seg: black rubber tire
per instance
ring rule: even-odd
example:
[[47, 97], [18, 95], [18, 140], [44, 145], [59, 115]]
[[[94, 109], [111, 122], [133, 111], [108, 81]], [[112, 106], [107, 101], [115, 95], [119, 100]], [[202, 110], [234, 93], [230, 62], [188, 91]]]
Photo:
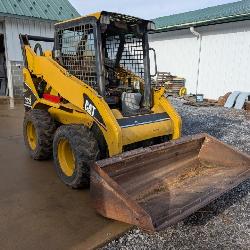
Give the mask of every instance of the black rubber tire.
[[[30, 155], [32, 159], [37, 160], [46, 160], [52, 158], [53, 148], [53, 138], [57, 127], [56, 123], [50, 115], [46, 110], [31, 110], [25, 113], [25, 115], [23, 125], [23, 131], [24, 141]], [[27, 123], [30, 122], [34, 125], [36, 133], [37, 139], [37, 144], [36, 149], [32, 150], [29, 144], [27, 136]]]
[[[54, 139], [53, 146], [53, 153], [55, 165], [55, 169], [57, 174], [62, 181], [68, 186], [75, 189], [84, 188], [89, 187], [90, 179], [90, 169], [93, 165], [95, 161], [99, 158], [100, 151], [99, 150], [98, 144], [92, 132], [87, 128], [81, 125], [64, 125], [59, 128], [56, 132]], [[69, 143], [75, 159], [75, 168], [72, 176], [65, 175], [61, 168], [60, 163], [58, 157], [58, 145], [61, 139], [66, 139]]]

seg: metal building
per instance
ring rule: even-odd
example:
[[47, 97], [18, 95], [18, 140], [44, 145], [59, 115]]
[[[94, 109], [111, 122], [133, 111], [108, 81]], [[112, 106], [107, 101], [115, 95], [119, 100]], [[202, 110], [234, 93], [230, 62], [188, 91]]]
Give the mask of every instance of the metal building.
[[172, 73], [186, 78], [186, 85], [189, 93], [196, 93], [203, 94], [208, 98], [216, 98], [230, 91], [238, 90], [241, 91], [250, 91], [250, 70], [249, 66], [250, 56], [250, 0], [244, 0], [238, 2], [222, 5], [175, 15], [158, 18], [154, 20], [156, 24], [157, 28], [156, 32], [150, 36], [151, 47], [155, 48], [157, 53], [157, 59], [159, 71], [168, 71]]
[[23, 0], [1, 0], [0, 3], [0, 96], [4, 96], [8, 95], [11, 97], [17, 97], [22, 96], [23, 87], [22, 70], [23, 62], [20, 45], [19, 38], [20, 33], [24, 34], [49, 37], [54, 37], [54, 23], [61, 20], [77, 17], [80, 15], [78, 13], [74, 8], [67, 0], [29, 0], [31, 1]]

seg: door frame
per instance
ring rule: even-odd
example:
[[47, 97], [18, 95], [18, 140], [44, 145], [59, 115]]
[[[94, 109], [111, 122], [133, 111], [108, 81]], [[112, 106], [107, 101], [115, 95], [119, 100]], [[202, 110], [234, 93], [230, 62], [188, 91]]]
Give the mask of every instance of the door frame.
[[5, 63], [5, 70], [4, 68], [5, 72], [5, 79], [6, 83], [5, 86], [6, 84], [5, 88], [5, 92], [3, 95], [1, 92], [1, 96], [7, 96], [8, 92], [8, 80], [7, 71], [7, 67], [6, 52], [5, 40], [5, 36], [4, 32], [1, 32], [0, 30], [0, 36], [3, 36], [3, 45], [4, 49]]

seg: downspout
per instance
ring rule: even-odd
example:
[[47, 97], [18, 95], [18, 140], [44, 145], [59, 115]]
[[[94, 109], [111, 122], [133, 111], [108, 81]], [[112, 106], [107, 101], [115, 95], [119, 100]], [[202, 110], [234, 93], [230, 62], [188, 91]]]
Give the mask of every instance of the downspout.
[[199, 80], [200, 68], [201, 54], [202, 38], [201, 34], [200, 33], [196, 31], [194, 27], [190, 27], [190, 31], [193, 35], [197, 37], [197, 40], [199, 40], [199, 45], [198, 60], [197, 76], [196, 83], [196, 95], [199, 93], [197, 93], [198, 91]]

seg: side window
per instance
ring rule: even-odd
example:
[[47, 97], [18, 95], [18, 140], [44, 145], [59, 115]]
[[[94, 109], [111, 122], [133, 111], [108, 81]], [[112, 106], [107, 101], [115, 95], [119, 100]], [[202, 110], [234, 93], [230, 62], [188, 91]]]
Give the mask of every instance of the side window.
[[76, 55], [77, 51], [77, 42], [74, 38], [76, 34], [77, 37], [79, 34], [78, 32], [74, 33], [76, 32], [69, 30], [64, 30], [62, 34], [62, 41], [61, 52], [65, 55]]
[[95, 48], [94, 37], [93, 33], [86, 35], [81, 41], [79, 45], [78, 45], [80, 49], [80, 51], [83, 51], [84, 55], [87, 56], [91, 57], [95, 57], [96, 53]]
[[96, 61], [95, 40], [93, 30], [93, 26], [89, 24], [75, 27], [59, 31], [58, 35], [59, 39], [59, 46], [61, 49], [61, 57], [63, 65], [70, 73], [87, 84], [93, 87], [97, 87]]

